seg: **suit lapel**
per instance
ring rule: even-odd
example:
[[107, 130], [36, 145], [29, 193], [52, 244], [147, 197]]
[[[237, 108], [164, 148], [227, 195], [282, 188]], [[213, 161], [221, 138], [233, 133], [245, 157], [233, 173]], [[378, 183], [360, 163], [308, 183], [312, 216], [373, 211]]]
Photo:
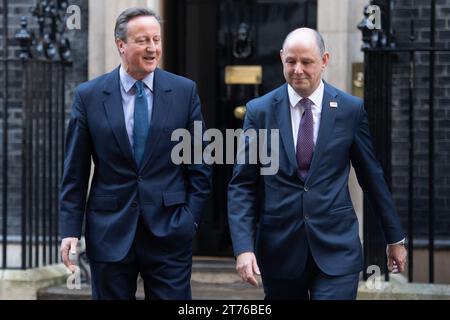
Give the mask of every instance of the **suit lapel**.
[[155, 71], [153, 97], [153, 105], [151, 122], [147, 139], [144, 157], [140, 170], [143, 170], [150, 159], [160, 136], [161, 132], [165, 126], [169, 114], [171, 114], [172, 102], [170, 91], [172, 91], [169, 84], [162, 71], [157, 68]]
[[329, 139], [330, 134], [333, 130], [336, 114], [338, 108], [330, 107], [330, 102], [337, 102], [337, 94], [336, 90], [324, 81], [324, 91], [321, 114], [320, 125], [317, 139], [313, 157], [309, 171], [309, 173], [305, 183], [308, 183], [315, 172], [319, 164], [321, 156], [325, 150], [327, 142], [330, 138]]
[[273, 106], [275, 111], [275, 115], [277, 119], [278, 126], [285, 150], [291, 165], [296, 170], [297, 166], [297, 162], [295, 152], [295, 148], [293, 139], [291, 118], [290, 113], [290, 106], [287, 89], [287, 84], [284, 84], [279, 90], [273, 102]]
[[103, 93], [105, 94], [104, 106], [107, 117], [115, 137], [116, 138], [122, 152], [126, 158], [135, 169], [136, 165], [131, 147], [126, 128], [122, 103], [122, 99], [120, 87], [120, 83], [119, 68], [117, 68], [106, 77]]

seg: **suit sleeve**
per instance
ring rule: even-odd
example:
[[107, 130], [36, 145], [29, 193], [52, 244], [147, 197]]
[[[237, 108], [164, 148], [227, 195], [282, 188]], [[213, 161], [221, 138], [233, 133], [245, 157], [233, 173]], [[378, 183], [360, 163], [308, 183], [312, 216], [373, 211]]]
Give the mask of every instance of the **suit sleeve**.
[[380, 220], [386, 239], [387, 243], [395, 243], [405, 238], [405, 236], [389, 189], [381, 166], [375, 156], [369, 130], [367, 113], [361, 104], [358, 118], [358, 122], [354, 139], [351, 149], [351, 160], [357, 176], [358, 181], [367, 196], [376, 216]]
[[[259, 169], [259, 164], [251, 164], [247, 162], [240, 165], [238, 161], [234, 166], [232, 177], [229, 184], [228, 191], [228, 218], [235, 257], [244, 252], [254, 252], [256, 221], [256, 213], [257, 193], [260, 174]], [[247, 110], [243, 127], [244, 132], [250, 129], [257, 130], [253, 112], [251, 105], [247, 103]], [[245, 139], [245, 141], [238, 150], [238, 154], [248, 155], [253, 143], [257, 143], [257, 140]]]
[[72, 237], [81, 238], [83, 220], [84, 216], [89, 179], [91, 167], [91, 157], [92, 153], [91, 140], [87, 124], [86, 112], [85, 107], [78, 91], [76, 89], [66, 136], [65, 147], [65, 155], [60, 197], [60, 217], [59, 221], [60, 233], [61, 238]]
[[[212, 167], [202, 162], [201, 164], [197, 164], [192, 160], [190, 164], [186, 166], [186, 170], [187, 190], [188, 194], [187, 201], [187, 207], [193, 215], [196, 223], [198, 226], [200, 224], [205, 208], [206, 203], [212, 189]], [[200, 100], [196, 89], [196, 85], [194, 84], [191, 92], [190, 111], [189, 124], [188, 122], [189, 131], [192, 137], [191, 142], [192, 151], [199, 152], [203, 155], [204, 144], [202, 141], [202, 150], [195, 150], [195, 146], [194, 141], [195, 137], [194, 130], [194, 122], [202, 122], [202, 135], [198, 138], [202, 139], [205, 126], [202, 115], [201, 110]], [[190, 158], [194, 160], [194, 156]]]

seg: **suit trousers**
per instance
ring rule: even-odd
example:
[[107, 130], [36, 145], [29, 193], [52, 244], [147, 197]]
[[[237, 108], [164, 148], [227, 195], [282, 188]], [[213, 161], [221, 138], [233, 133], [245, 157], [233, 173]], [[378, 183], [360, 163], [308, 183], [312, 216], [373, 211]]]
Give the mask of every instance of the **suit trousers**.
[[143, 280], [146, 300], [191, 300], [191, 290], [190, 283], [192, 263], [192, 244], [180, 244], [180, 248], [167, 247], [158, 243], [157, 239], [146, 228], [141, 216], [138, 223], [134, 241], [126, 257], [117, 262], [102, 262], [90, 261], [92, 289], [92, 296], [94, 300], [135, 300], [136, 296], [138, 275], [140, 274]]
[[300, 277], [295, 279], [279, 279], [275, 277], [267, 277], [263, 275], [262, 279], [263, 283], [266, 300], [355, 300], [356, 298], [359, 280], [359, 272], [341, 276], [331, 276], [324, 273], [320, 270], [315, 262], [308, 248], [308, 256], [306, 266], [304, 271]]

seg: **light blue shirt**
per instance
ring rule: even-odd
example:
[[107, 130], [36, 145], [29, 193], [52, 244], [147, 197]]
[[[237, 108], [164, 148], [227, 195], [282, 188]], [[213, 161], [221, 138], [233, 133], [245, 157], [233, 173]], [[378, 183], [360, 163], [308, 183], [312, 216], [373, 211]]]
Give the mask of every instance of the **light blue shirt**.
[[[126, 128], [130, 143], [133, 148], [133, 136], [134, 120], [134, 116], [135, 90], [134, 85], [137, 80], [132, 77], [120, 66], [120, 83], [122, 102], [124, 114]], [[149, 125], [151, 122], [152, 113], [153, 105], [153, 94], [154, 72], [153, 72], [148, 75], [142, 80], [145, 85], [144, 90], [147, 98], [148, 106], [148, 117]]]

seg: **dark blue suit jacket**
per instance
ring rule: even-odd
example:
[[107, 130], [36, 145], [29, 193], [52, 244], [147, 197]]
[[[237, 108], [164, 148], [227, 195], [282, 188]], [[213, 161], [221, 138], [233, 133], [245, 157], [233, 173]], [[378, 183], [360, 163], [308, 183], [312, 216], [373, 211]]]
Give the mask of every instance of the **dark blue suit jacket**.
[[[404, 236], [382, 169], [374, 156], [367, 119], [362, 100], [345, 93], [325, 83], [322, 111], [319, 131], [313, 158], [308, 176], [304, 182], [299, 178], [293, 139], [288, 96], [286, 84], [267, 94], [248, 103], [244, 129], [280, 129], [279, 171], [276, 175], [260, 176], [260, 165], [235, 165], [233, 175], [229, 186], [228, 199], [229, 221], [235, 255], [248, 251], [256, 251], [258, 262], [263, 276], [278, 278], [298, 278], [304, 269], [309, 247], [316, 263], [323, 272], [330, 275], [342, 275], [359, 272], [362, 268], [362, 253], [358, 230], [358, 221], [352, 205], [348, 188], [348, 178], [351, 162], [355, 169], [359, 183], [369, 198], [375, 212], [379, 216], [388, 244], [402, 240]], [[330, 107], [330, 102], [337, 102], [338, 108]]]
[[[90, 259], [103, 262], [118, 261], [125, 257], [133, 242], [139, 215], [142, 215], [147, 228], [162, 245], [178, 247], [189, 245], [195, 232], [195, 224], [200, 222], [206, 200], [211, 189], [211, 168], [205, 165], [174, 165], [171, 160], [171, 150], [178, 142], [171, 142], [172, 131], [178, 128], [187, 128], [192, 134], [194, 121], [202, 121], [200, 102], [194, 81], [157, 69], [154, 78], [154, 100], [153, 111], [144, 159], [140, 169], [136, 164], [126, 130], [120, 88], [119, 67], [112, 72], [78, 86], [76, 90], [66, 138], [66, 151], [61, 189], [60, 208], [60, 233], [62, 237], [81, 237], [83, 217], [86, 216], [85, 232], [87, 252]], [[92, 183], [87, 200], [88, 184], [91, 168], [91, 158], [95, 166]]]

